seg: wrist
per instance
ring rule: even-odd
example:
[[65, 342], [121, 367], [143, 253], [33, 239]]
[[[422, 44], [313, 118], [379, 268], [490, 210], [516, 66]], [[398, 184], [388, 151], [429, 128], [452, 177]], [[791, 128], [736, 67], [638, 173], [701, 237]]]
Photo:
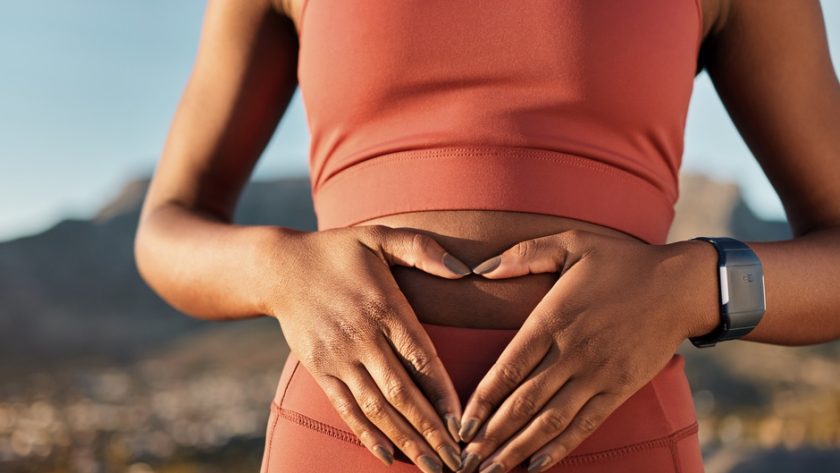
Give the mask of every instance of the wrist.
[[250, 291], [251, 297], [250, 302], [257, 313], [275, 318], [286, 311], [283, 302], [289, 295], [289, 279], [295, 277], [296, 260], [303, 255], [296, 244], [307, 232], [279, 226], [253, 226], [247, 227], [248, 237], [247, 247], [253, 249], [248, 254], [248, 265], [250, 272], [248, 279], [251, 283]]
[[715, 248], [705, 242], [697, 240], [687, 240], [668, 244], [675, 252], [672, 276], [674, 281], [678, 281], [676, 294], [679, 313], [677, 312], [686, 339], [707, 334], [716, 329], [721, 322], [719, 292], [718, 269], [718, 256]]

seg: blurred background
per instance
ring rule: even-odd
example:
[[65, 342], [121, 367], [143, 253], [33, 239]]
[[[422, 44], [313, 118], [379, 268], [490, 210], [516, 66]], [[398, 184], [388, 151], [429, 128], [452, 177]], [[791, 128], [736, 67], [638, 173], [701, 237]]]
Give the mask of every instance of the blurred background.
[[[0, 339], [0, 472], [168, 472], [249, 472], [258, 471], [270, 401], [288, 349], [276, 324], [266, 319], [237, 322], [202, 322], [174, 312], [141, 282], [133, 262], [132, 241], [142, 199], [195, 56], [205, 3], [197, 0], [125, 2], [106, 0], [21, 2], [0, 0]], [[734, 341], [705, 351], [683, 346], [701, 428], [701, 437], [708, 473], [840, 471], [840, 343], [788, 348]], [[697, 77], [689, 113], [677, 216], [668, 241], [706, 234], [727, 235], [750, 241], [787, 239], [791, 235], [778, 197], [736, 131], [705, 72]], [[297, 94], [259, 164], [238, 209], [237, 222], [284, 225], [308, 231], [316, 228], [308, 187], [307, 156], [309, 139], [303, 109]], [[822, 0], [834, 65], [840, 64], [840, 1]]]

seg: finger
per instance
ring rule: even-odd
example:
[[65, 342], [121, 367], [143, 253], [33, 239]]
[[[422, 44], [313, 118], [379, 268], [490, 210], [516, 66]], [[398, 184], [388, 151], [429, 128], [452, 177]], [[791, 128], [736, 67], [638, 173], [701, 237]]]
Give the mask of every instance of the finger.
[[591, 416], [591, 411], [587, 416], [579, 417], [579, 412], [596, 393], [582, 378], [572, 378], [564, 386], [540, 412], [529, 422], [527, 426], [504, 444], [482, 464], [482, 468], [492, 468], [494, 464], [501, 465], [501, 469], [496, 467], [499, 472], [510, 470], [525, 460], [533, 453], [554, 439], [568, 428], [579, 429], [586, 429], [589, 434], [599, 425], [601, 420]]
[[414, 429], [387, 401], [373, 380], [364, 368], [360, 367], [348, 371], [343, 380], [350, 390], [364, 415], [422, 470], [427, 473], [442, 473], [442, 463], [434, 451]]
[[551, 346], [550, 340], [536, 335], [535, 331], [530, 328], [531, 324], [526, 322], [516, 334], [490, 369], [481, 380], [465, 406], [462, 421], [462, 426], [458, 434], [464, 442], [469, 442], [487, 418], [519, 385], [541, 361], [548, 352]]
[[484, 459], [489, 457], [500, 445], [525, 426], [534, 417], [565, 383], [570, 374], [568, 369], [558, 369], [559, 351], [551, 350], [535, 369], [531, 375], [507, 398], [483, 425], [467, 447], [464, 454], [465, 462], [471, 465], [477, 465]]
[[404, 294], [400, 291], [394, 291], [390, 306], [399, 313], [396, 317], [386, 318], [382, 323], [381, 328], [394, 353], [406, 369], [409, 375], [420, 389], [439, 415], [445, 422], [454, 442], [459, 440], [460, 421], [462, 413], [459, 397], [449, 374], [438, 356], [436, 349], [424, 327], [419, 322]]
[[384, 463], [389, 466], [394, 462], [393, 445], [377, 427], [366, 418], [349, 389], [341, 380], [332, 376], [324, 376], [317, 381], [326, 394], [334, 407], [341, 417], [368, 450]]
[[452, 470], [461, 468], [460, 449], [455, 440], [451, 437], [438, 414], [414, 382], [409, 376], [390, 345], [383, 337], [378, 350], [372, 350], [365, 363], [366, 368], [387, 400], [426, 440]]
[[529, 465], [529, 472], [545, 471], [567, 456], [572, 451], [586, 438], [595, 431], [612, 412], [621, 405], [622, 399], [613, 395], [603, 393], [593, 397], [579, 412], [569, 427], [557, 437], [541, 448], [533, 455]]
[[[561, 333], [581, 310], [581, 302], [575, 298], [574, 292], [577, 286], [573, 282], [577, 279], [576, 269], [570, 269], [540, 301], [503, 351], [495, 363], [481, 381], [465, 406], [461, 432], [462, 440], [469, 442], [480, 426], [497, 407], [505, 399], [514, 391], [552, 348], [562, 351], [562, 347], [555, 342], [553, 334]], [[586, 266], [574, 266], [580, 268]]]
[[517, 243], [500, 254], [481, 263], [471, 270], [475, 273], [491, 279], [507, 278], [540, 273], [562, 272], [577, 261], [585, 250], [582, 240], [583, 236], [581, 230], [568, 230], [560, 233], [527, 240]]
[[449, 253], [433, 238], [416, 230], [393, 228], [381, 225], [375, 225], [368, 231], [372, 234], [366, 242], [370, 248], [379, 253], [389, 265], [397, 265], [416, 268], [431, 274], [450, 279], [455, 279], [472, 274], [472, 270], [464, 263]]

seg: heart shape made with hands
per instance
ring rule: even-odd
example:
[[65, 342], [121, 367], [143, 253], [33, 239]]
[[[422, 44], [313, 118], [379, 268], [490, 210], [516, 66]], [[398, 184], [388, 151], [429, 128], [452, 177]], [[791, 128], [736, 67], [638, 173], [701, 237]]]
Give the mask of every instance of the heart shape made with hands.
[[691, 326], [685, 322], [693, 317], [674, 318], [673, 314], [687, 311], [691, 303], [684, 295], [697, 280], [686, 279], [684, 265], [692, 263], [688, 254], [696, 255], [698, 246], [688, 242], [666, 245], [651, 245], [641, 241], [584, 231], [573, 230], [520, 242], [472, 268], [472, 272], [490, 279], [503, 279], [538, 273], [560, 273], [560, 278], [534, 309], [494, 365], [482, 379], [465, 406], [458, 434], [467, 445], [462, 451], [462, 473], [501, 473], [509, 471], [530, 458], [528, 471], [544, 471], [559, 462], [596, 429], [621, 404], [665, 367], [680, 345], [691, 333]]

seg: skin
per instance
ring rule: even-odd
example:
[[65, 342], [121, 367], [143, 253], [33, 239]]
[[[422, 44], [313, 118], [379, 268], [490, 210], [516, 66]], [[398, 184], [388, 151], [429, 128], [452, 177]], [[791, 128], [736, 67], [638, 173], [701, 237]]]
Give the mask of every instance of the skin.
[[[396, 445], [425, 472], [458, 467], [453, 450], [465, 459], [463, 471], [505, 471], [533, 459], [535, 471], [549, 468], [577, 446], [624, 400], [653, 377], [687, 337], [708, 332], [718, 324], [716, 254], [710, 244], [693, 240], [652, 246], [618, 230], [563, 217], [503, 211], [430, 211], [387, 216], [342, 229], [307, 233], [279, 227], [232, 225], [235, 203], [294, 92], [300, 1], [260, 0], [245, 2], [210, 0], [194, 69], [181, 99], [143, 209], [135, 247], [138, 269], [152, 288], [180, 311], [205, 319], [236, 319], [268, 315], [277, 319], [290, 346], [326, 391], [339, 413], [374, 455], [389, 464]], [[818, 0], [703, 0], [704, 41], [698, 63], [706, 68], [732, 119], [783, 201], [795, 238], [779, 242], [747, 242], [763, 261], [768, 311], [746, 340], [785, 345], [815, 344], [840, 338], [840, 318], [834, 316], [840, 296], [840, 178], [840, 89], [829, 58], [823, 20]], [[463, 408], [420, 322], [470, 327], [521, 328]], [[444, 265], [445, 252], [472, 268], [497, 255], [501, 263], [491, 272], [461, 276]], [[455, 440], [462, 436], [470, 441], [462, 452]]]

